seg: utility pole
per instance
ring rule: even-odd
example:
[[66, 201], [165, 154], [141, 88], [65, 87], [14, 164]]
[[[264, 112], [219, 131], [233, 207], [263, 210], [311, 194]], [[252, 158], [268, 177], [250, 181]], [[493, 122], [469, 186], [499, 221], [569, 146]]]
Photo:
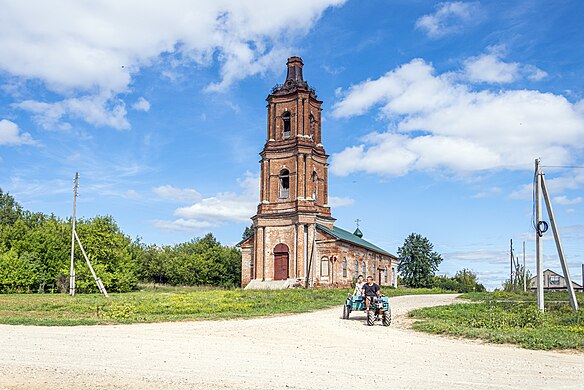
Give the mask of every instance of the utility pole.
[[525, 241], [523, 241], [523, 291], [526, 292], [527, 290], [527, 283], [526, 276], [527, 278], [526, 268], [526, 264], [525, 245]]
[[511, 238], [510, 241], [510, 282], [512, 286], [513, 284], [513, 273], [514, 263], [513, 246], [513, 242]]
[[535, 161], [536, 188], [535, 191], [535, 227], [536, 232], [535, 236], [536, 242], [536, 255], [537, 301], [539, 310], [543, 312], [544, 310], [543, 274], [543, 264], [542, 255], [543, 245], [540, 228], [541, 216], [541, 196], [540, 192], [541, 186], [541, 182], [540, 161], [538, 157]]
[[79, 238], [76, 232], [76, 199], [78, 195], [77, 192], [79, 184], [79, 176], [77, 171], [76, 173], [74, 183], [74, 202], [72, 222], [72, 242], [71, 253], [70, 276], [70, 295], [74, 296], [75, 292], [75, 280], [74, 257], [74, 253], [75, 241], [77, 241], [83, 256], [88, 266], [95, 281], [99, 291], [107, 298], [108, 294], [104, 286], [102, 281], [98, 278], [91, 264]]
[[73, 189], [74, 193], [73, 212], [72, 217], [72, 232], [71, 245], [70, 268], [70, 279], [69, 294], [74, 297], [75, 293], [75, 280], [74, 257], [75, 236], [76, 222], [76, 204], [78, 185], [78, 178], [79, 180], [78, 172], [76, 172], [74, 181], [74, 185]]
[[556, 247], [567, 285], [567, 289], [569, 293], [570, 303], [574, 312], [578, 312], [578, 303], [576, 298], [568, 264], [565, 258], [564, 252], [554, 214], [543, 172], [541, 178], [542, 191], [551, 225], [553, 234], [555, 239]]

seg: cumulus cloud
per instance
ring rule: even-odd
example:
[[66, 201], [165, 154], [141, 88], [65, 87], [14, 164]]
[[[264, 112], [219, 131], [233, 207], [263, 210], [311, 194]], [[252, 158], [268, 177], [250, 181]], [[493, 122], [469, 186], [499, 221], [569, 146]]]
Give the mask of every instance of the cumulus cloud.
[[446, 35], [461, 32], [466, 26], [481, 20], [483, 16], [482, 8], [478, 2], [463, 2], [457, 1], [455, 2], [447, 2], [439, 4], [435, 13], [423, 16], [418, 19], [415, 24], [416, 28], [422, 30], [431, 38], [440, 38]]
[[581, 197], [576, 197], [571, 199], [564, 195], [560, 196], [558, 196], [554, 198], [554, 202], [561, 205], [573, 205], [581, 203], [583, 198]]
[[459, 172], [469, 172], [491, 169], [516, 169], [520, 163], [523, 170], [538, 156], [551, 165], [561, 165], [572, 161], [576, 153], [584, 148], [584, 113], [562, 96], [530, 90], [476, 90], [460, 81], [460, 77], [451, 73], [437, 74], [432, 65], [421, 59], [415, 59], [374, 80], [367, 80], [349, 88], [334, 106], [332, 115], [337, 118], [347, 118], [364, 114], [378, 106], [380, 119], [388, 124], [389, 131], [372, 133], [364, 137], [359, 145], [351, 146], [332, 156], [330, 169], [334, 174], [343, 175], [361, 171], [383, 175], [403, 175], [410, 171], [443, 168]]
[[[172, 221], [155, 221], [155, 226], [164, 229], [168, 229], [189, 230], [217, 226], [229, 222], [248, 222], [255, 213], [259, 197], [259, 175], [254, 175], [247, 172], [243, 178], [238, 180], [241, 190], [239, 193], [231, 192], [222, 192], [210, 197], [203, 198], [188, 206], [179, 208], [174, 211], [174, 215], [179, 218]], [[174, 192], [165, 190], [161, 192]]]
[[169, 185], [165, 185], [163, 186], [156, 187], [151, 190], [158, 196], [163, 199], [177, 201], [187, 201], [185, 202], [196, 201], [201, 199], [201, 194], [194, 189], [186, 188], [179, 188]]
[[353, 204], [354, 204], [354, 199], [353, 199], [349, 197], [345, 197], [329, 196], [329, 206], [334, 208], [339, 207], [349, 206]]
[[[218, 64], [219, 80], [209, 85], [208, 90], [221, 91], [241, 79], [266, 72], [282, 62], [289, 53], [294, 39], [307, 33], [328, 7], [342, 5], [346, 0], [300, 0], [292, 2], [277, 2], [265, 0], [235, 2], [230, 0], [202, 1], [181, 0], [145, 2], [140, 0], [87, 2], [68, 0], [45, 2], [23, 0], [15, 2], [3, 2], [0, 18], [0, 70], [18, 79], [41, 81], [49, 90], [68, 98], [62, 102], [46, 103], [67, 113], [66, 108], [78, 100], [85, 104], [93, 98], [79, 99], [79, 95], [107, 95], [114, 97], [119, 93], [128, 91], [133, 76], [143, 68], [158, 62], [162, 55], [176, 63], [205, 67]], [[120, 111], [107, 116], [116, 128], [126, 128], [125, 113]], [[96, 120], [91, 111], [77, 110], [73, 114], [79, 114], [93, 124], [111, 125], [108, 120]], [[114, 104], [113, 107], [101, 106], [110, 112], [122, 106]]]
[[54, 103], [49, 103], [33, 100], [26, 100], [12, 105], [15, 107], [27, 111], [33, 114], [34, 120], [46, 129], [51, 129], [56, 128], [67, 129], [72, 128], [70, 124], [63, 119], [66, 118], [72, 118], [83, 119], [88, 123], [99, 127], [106, 126], [121, 130], [130, 128], [130, 125], [126, 118], [127, 111], [125, 107], [125, 103], [119, 99], [111, 97], [111, 95], [90, 95], [77, 98], [70, 98]]
[[22, 133], [19, 128], [17, 124], [11, 121], [4, 119], [0, 120], [0, 145], [22, 145], [26, 144], [31, 145], [37, 144], [29, 133]]
[[501, 83], [511, 83], [523, 77], [525, 77], [533, 81], [539, 81], [547, 76], [546, 72], [532, 65], [522, 65], [515, 62], [509, 63], [502, 60], [507, 49], [503, 46], [489, 47], [486, 53], [476, 57], [471, 57], [464, 61], [464, 72], [467, 79], [472, 82]]
[[132, 107], [134, 110], [147, 112], [149, 111], [151, 106], [148, 100], [147, 101], [144, 97], [140, 97], [132, 106]]

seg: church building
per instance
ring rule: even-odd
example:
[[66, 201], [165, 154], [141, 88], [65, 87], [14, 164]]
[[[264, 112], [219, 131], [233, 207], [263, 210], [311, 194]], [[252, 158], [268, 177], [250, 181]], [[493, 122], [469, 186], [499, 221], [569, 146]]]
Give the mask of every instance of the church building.
[[336, 226], [328, 202], [328, 157], [322, 144], [321, 121], [322, 101], [318, 100], [315, 91], [303, 78], [303, 63], [300, 57], [290, 57], [287, 63], [287, 76], [284, 84], [275, 86], [267, 99], [267, 132], [265, 145], [261, 153], [260, 200], [256, 215], [251, 218], [253, 222], [253, 234], [238, 244], [242, 251], [242, 286], [255, 289], [266, 288], [283, 288], [293, 286], [349, 286], [357, 275], [372, 276], [379, 285], [397, 285], [397, 259], [392, 254], [365, 240], [359, 227], [353, 234]]

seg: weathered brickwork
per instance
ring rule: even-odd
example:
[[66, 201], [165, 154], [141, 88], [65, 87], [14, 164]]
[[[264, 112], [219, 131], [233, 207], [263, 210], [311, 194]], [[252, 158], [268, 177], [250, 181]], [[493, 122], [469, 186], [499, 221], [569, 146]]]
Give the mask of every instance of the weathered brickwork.
[[[317, 98], [314, 90], [304, 81], [302, 73], [303, 63], [299, 57], [291, 57], [288, 61], [287, 79], [283, 85], [277, 85], [267, 99], [267, 126], [266, 143], [261, 153], [260, 190], [260, 200], [256, 215], [252, 217], [254, 232], [253, 236], [240, 243], [242, 251], [242, 287], [254, 280], [264, 281], [290, 279], [301, 285], [307, 281], [312, 286], [349, 286], [356, 274], [375, 275], [376, 281], [384, 285], [396, 284], [396, 270], [395, 257], [382, 250], [374, 250], [351, 242], [350, 237], [339, 238], [326, 233], [319, 225], [331, 230], [335, 229], [328, 201], [328, 157], [322, 144], [321, 123], [321, 102]], [[356, 264], [361, 268], [365, 264], [365, 272], [356, 272]]]

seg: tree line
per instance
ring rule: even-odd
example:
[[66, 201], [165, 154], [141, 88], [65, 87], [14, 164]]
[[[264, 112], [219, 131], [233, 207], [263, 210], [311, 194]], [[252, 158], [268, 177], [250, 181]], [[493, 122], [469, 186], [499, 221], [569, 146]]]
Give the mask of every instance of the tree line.
[[[88, 219], [78, 219], [76, 230], [96, 272], [108, 291], [123, 292], [134, 290], [140, 281], [178, 285], [206, 285], [230, 287], [239, 285], [241, 274], [241, 254], [237, 248], [223, 245], [210, 233], [201, 238], [195, 238], [190, 241], [174, 245], [148, 245], [123, 233], [112, 216], [98, 216]], [[69, 287], [69, 274], [71, 239], [71, 219], [63, 219], [56, 216], [26, 210], [9, 194], [0, 190], [0, 292], [67, 292]], [[96, 285], [80, 252], [77, 248], [75, 252], [76, 276], [76, 290], [81, 293], [96, 292]]]

